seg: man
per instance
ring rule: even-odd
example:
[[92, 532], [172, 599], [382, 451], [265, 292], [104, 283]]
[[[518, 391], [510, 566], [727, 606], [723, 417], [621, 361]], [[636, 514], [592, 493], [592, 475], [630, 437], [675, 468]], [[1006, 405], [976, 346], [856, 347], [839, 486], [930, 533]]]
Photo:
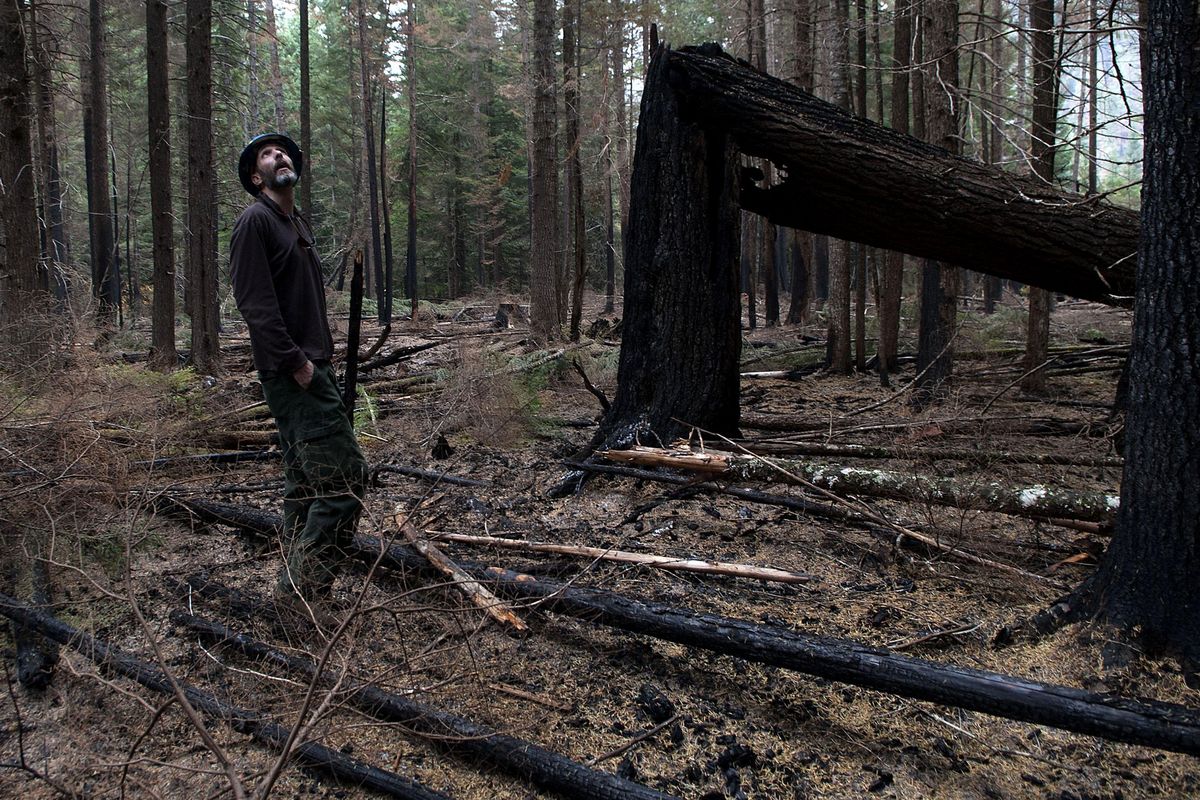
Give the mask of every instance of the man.
[[230, 247], [233, 289], [238, 307], [248, 325], [253, 357], [266, 399], [279, 431], [284, 464], [283, 540], [285, 560], [276, 589], [277, 597], [287, 605], [309, 612], [331, 598], [333, 583], [360, 514], [367, 478], [367, 465], [359, 449], [330, 362], [334, 349], [326, 314], [323, 277], [309, 225], [294, 208], [294, 187], [303, 171], [303, 155], [293, 140], [275, 132], [254, 137], [243, 150], [238, 165], [241, 184], [257, 200], [242, 212], [234, 226]]

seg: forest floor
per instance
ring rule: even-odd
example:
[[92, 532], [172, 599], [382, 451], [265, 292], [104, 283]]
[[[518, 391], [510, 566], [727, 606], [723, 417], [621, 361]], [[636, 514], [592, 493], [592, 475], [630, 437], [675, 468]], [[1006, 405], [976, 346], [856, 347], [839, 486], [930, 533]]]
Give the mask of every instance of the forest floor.
[[[146, 459], [217, 451], [231, 440], [264, 444], [269, 427], [242, 330], [233, 324], [225, 335], [226, 371], [215, 379], [186, 372], [164, 377], [119, 358], [138, 341], [65, 351], [37, 390], [5, 389], [5, 469], [31, 468], [40, 478], [6, 478], [4, 515], [10, 528], [51, 538], [59, 617], [130, 653], [165, 666], [179, 679], [291, 726], [300, 712], [305, 683], [201, 642], [168, 620], [170, 610], [186, 607], [298, 654], [326, 655], [328, 673], [366, 681], [683, 798], [1180, 798], [1200, 795], [1200, 766], [1194, 758], [911, 700], [596, 625], [515, 602], [529, 633], [510, 633], [444, 584], [399, 571], [350, 569], [338, 580], [337, 596], [364, 601], [334, 646], [316, 632], [288, 638], [264, 618], [248, 619], [178, 589], [177, 582], [197, 573], [260, 598], [269, 596], [280, 558], [275, 550], [226, 527], [183, 524], [149, 512], [153, 497], [168, 494], [278, 511], [278, 461], [206, 466]], [[1104, 535], [1020, 517], [935, 506], [927, 501], [863, 500], [873, 512], [974, 555], [1032, 572], [1024, 576], [835, 521], [731, 496], [627, 477], [596, 476], [577, 494], [554, 500], [547, 494], [594, 432], [600, 406], [568, 362], [575, 358], [600, 390], [613, 397], [619, 341], [600, 336], [548, 362], [522, 326], [494, 329], [495, 298], [477, 298], [476, 305], [426, 309], [418, 321], [397, 321], [381, 352], [428, 343], [437, 345], [364, 376], [357, 421], [368, 460], [480, 480], [471, 488], [384, 472], [370, 494], [360, 531], [398, 541], [396, 514], [423, 531], [493, 536], [775, 567], [816, 577], [801, 585], [664, 571], [642, 566], [449, 542], [438, 544], [451, 557], [703, 612], [890, 648], [905, 655], [1088, 689], [1200, 706], [1173, 662], [1137, 658], [1122, 668], [1102, 664], [1100, 633], [1076, 625], [1038, 643], [994, 647], [996, 632], [1039, 611], [1093, 570]], [[1121, 478], [1109, 410], [1129, 333], [1129, 313], [1081, 302], [1060, 303], [1053, 320], [1054, 363], [1044, 395], [1020, 392], [1023, 299], [1011, 295], [994, 315], [964, 311], [952, 394], [926, 411], [910, 410], [907, 363], [885, 389], [875, 374], [832, 376], [813, 369], [823, 358], [821, 325], [747, 330], [743, 357], [746, 371], [799, 370], [803, 377], [747, 377], [742, 384], [743, 413], [749, 422], [795, 420], [798, 431], [743, 427], [744, 443], [870, 444], [899, 450], [895, 458], [854, 463], [959, 479], [1116, 492]], [[43, 693], [22, 689], [11, 676], [12, 639], [0, 637], [10, 676], [0, 726], [0, 797], [217, 798], [229, 787], [220, 765], [178, 706], [126, 680], [105, 678], [81, 655], [64, 652], [56, 679]], [[488, 800], [552, 797], [517, 779], [446, 754], [435, 742], [348, 709], [341, 694], [317, 692], [308, 735], [365, 762], [407, 775], [452, 797]], [[248, 785], [270, 771], [274, 755], [212, 719], [207, 730]], [[289, 766], [271, 796], [289, 798], [374, 796]], [[1049, 466], [1004, 461], [997, 453], [1056, 454], [1092, 464]], [[655, 693], [669, 700], [660, 730], [640, 699]], [[801, 488], [759, 484], [746, 487], [800, 498]], [[431, 454], [441, 435], [454, 452]], [[367, 325], [364, 350], [379, 331]]]

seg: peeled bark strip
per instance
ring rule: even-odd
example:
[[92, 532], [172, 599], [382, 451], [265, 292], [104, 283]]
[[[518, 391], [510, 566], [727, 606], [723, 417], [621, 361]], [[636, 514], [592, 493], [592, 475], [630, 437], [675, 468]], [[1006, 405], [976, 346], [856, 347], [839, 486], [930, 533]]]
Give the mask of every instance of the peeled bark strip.
[[770, 460], [714, 451], [666, 450], [639, 446], [626, 450], [604, 452], [599, 454], [612, 461], [685, 470], [711, 476], [727, 476], [741, 480], [763, 480], [797, 484], [809, 483], [839, 495], [860, 495], [929, 503], [966, 509], [1003, 513], [1027, 517], [1056, 517], [1105, 522], [1113, 520], [1119, 505], [1119, 495], [1070, 490], [1041, 485], [1022, 487], [989, 482], [973, 482], [968, 479], [938, 478], [916, 474], [777, 459]]
[[708, 130], [728, 133], [743, 154], [771, 159], [785, 176], [782, 183], [769, 189], [742, 187], [741, 207], [764, 215], [777, 224], [931, 258], [1102, 303], [1127, 306], [1132, 303], [1139, 225], [1137, 213], [1097, 200], [1061, 192], [1040, 181], [950, 154], [938, 147], [849, 114], [785, 82], [756, 71], [724, 55], [714, 44], [670, 52], [668, 75], [683, 114], [693, 114]]
[[[807, 635], [782, 628], [631, 599], [600, 590], [573, 588], [494, 567], [484, 570], [467, 566], [468, 571], [491, 580], [497, 593], [513, 599], [538, 600], [540, 609], [648, 636], [902, 696], [931, 701], [1021, 721], [1042, 724], [1117, 741], [1200, 755], [1200, 710], [1158, 701], [1135, 701], [990, 672], [900, 656], [852, 641]], [[430, 571], [427, 562], [408, 548], [387, 546], [380, 563], [389, 568]], [[243, 509], [206, 502], [169, 500], [176, 511], [190, 506], [195, 513], [216, 516], [231, 525]], [[278, 515], [251, 510], [243, 524], [259, 534], [269, 533], [281, 523]], [[355, 537], [355, 556], [374, 562], [384, 544], [372, 536]]]
[[[497, 732], [467, 719], [448, 714], [368, 684], [342, 682], [347, 701], [371, 717], [401, 724], [420, 733], [430, 735], [446, 750], [489, 766], [498, 766], [544, 789], [572, 798], [589, 798], [593, 800], [670, 800], [670, 796], [617, 776], [595, 770], [522, 739]], [[318, 673], [310, 659], [288, 654], [216, 623], [174, 611], [172, 620], [208, 640], [312, 680]]]
[[[147, 688], [168, 695], [175, 694], [171, 680], [157, 667], [134, 658], [53, 617], [27, 607], [6, 595], [0, 593], [0, 612], [15, 622], [75, 650], [110, 673], [133, 680]], [[448, 800], [448, 796], [426, 788], [414, 780], [365, 764], [325, 745], [309, 742], [295, 746], [294, 757], [311, 767], [331, 774], [340, 781], [409, 800]], [[235, 730], [276, 749], [282, 747], [289, 738], [289, 730], [252, 712], [229, 705], [207, 693], [175, 680], [193, 708], [213, 718], [223, 720]]]

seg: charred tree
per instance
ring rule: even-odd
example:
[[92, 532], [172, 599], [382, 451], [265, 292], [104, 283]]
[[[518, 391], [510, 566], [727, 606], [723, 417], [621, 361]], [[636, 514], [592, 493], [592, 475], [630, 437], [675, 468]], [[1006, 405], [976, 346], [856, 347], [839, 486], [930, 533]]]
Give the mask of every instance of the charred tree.
[[780, 224], [953, 263], [1082, 298], [1115, 305], [1131, 304], [1139, 223], [1135, 212], [1053, 189], [1041, 181], [1004, 172], [1000, 168], [952, 155], [943, 149], [848, 114], [787, 83], [756, 72], [714, 49], [684, 48], [669, 55], [669, 78], [682, 112], [696, 115], [709, 131], [727, 132], [742, 153], [770, 158], [785, 176], [781, 184], [766, 190], [744, 186], [740, 199], [743, 208], [765, 215]]
[[1148, 11], [1149, 67], [1146, 110], [1146, 160], [1142, 216], [1144, 234], [1139, 251], [1137, 293], [1129, 373], [1129, 392], [1122, 494], [1116, 533], [1099, 571], [1074, 594], [1052, 610], [1060, 621], [1094, 615], [1129, 631], [1136, 631], [1147, 648], [1180, 655], [1195, 686], [1200, 659], [1200, 499], [1195, 489], [1200, 483], [1200, 431], [1194, 423], [1200, 413], [1200, 387], [1195, 380], [1196, 354], [1200, 346], [1200, 288], [1194, 266], [1200, 258], [1200, 223], [1193, 212], [1200, 200], [1200, 142], [1193, 133], [1200, 122], [1200, 66], [1194, 58], [1200, 27], [1195, 0], [1151, 0]]
[[629, 220], [625, 241], [625, 330], [618, 369], [618, 390], [596, 440], [611, 448], [632, 444], [638, 436], [670, 441], [694, 425], [729, 435], [738, 428], [739, 364], [741, 338], [737, 264], [738, 251], [737, 164], [732, 143], [724, 134], [703, 129], [698, 118], [681, 107], [669, 77], [672, 53], [660, 46], [647, 73], [633, 166]]

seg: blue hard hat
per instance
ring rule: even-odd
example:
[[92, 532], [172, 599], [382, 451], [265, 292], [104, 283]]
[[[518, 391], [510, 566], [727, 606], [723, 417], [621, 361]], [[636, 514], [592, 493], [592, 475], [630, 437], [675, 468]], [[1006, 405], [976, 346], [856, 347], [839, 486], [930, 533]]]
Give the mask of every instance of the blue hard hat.
[[297, 178], [303, 174], [304, 159], [303, 154], [297, 144], [289, 137], [284, 134], [273, 132], [266, 132], [253, 137], [245, 146], [239, 158], [238, 167], [239, 178], [246, 191], [253, 195], [258, 196], [260, 189], [253, 184], [251, 177], [254, 171], [258, 152], [263, 145], [269, 142], [278, 142], [284, 147], [292, 162]]

